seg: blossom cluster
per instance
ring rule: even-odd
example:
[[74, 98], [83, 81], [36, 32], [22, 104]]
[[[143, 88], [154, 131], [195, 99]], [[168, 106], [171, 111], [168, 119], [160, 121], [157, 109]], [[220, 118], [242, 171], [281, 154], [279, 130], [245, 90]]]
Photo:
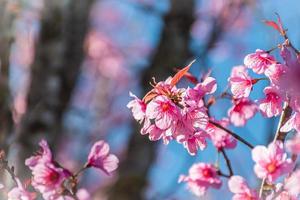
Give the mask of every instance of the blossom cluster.
[[[131, 109], [134, 119], [143, 125], [140, 131], [142, 135], [148, 134], [150, 140], [154, 141], [162, 139], [165, 145], [174, 140], [183, 145], [191, 155], [196, 155], [197, 151], [206, 149], [208, 139], [210, 140], [219, 153], [223, 153], [230, 175], [225, 175], [218, 165], [203, 162], [194, 164], [189, 170], [189, 174], [180, 176], [179, 182], [187, 182], [188, 187], [195, 195], [200, 196], [204, 195], [208, 188], [220, 188], [222, 184], [221, 176], [229, 178], [228, 185], [230, 191], [234, 194], [232, 199], [236, 200], [253, 199], [251, 200], [266, 199], [270, 200], [295, 199], [300, 198], [300, 169], [295, 169], [297, 157], [300, 153], [300, 70], [300, 53], [290, 42], [282, 25], [279, 17], [278, 22], [266, 21], [265, 23], [279, 32], [285, 40], [275, 48], [268, 51], [259, 49], [245, 56], [243, 65], [234, 66], [228, 79], [228, 87], [231, 93], [226, 90], [219, 96], [215, 95], [217, 87], [216, 81], [213, 77], [205, 76], [199, 82], [189, 71], [191, 64], [181, 70], [172, 77], [168, 78], [164, 81], [152, 83], [153, 88], [141, 99], [131, 93], [132, 100], [126, 106]], [[266, 118], [281, 116], [274, 139], [268, 146], [259, 145], [254, 146], [227, 128], [231, 125], [242, 128], [258, 111]], [[243, 177], [233, 174], [231, 163], [224, 149], [234, 149], [239, 141], [250, 147], [254, 164], [253, 171], [262, 182], [261, 186], [258, 190], [251, 188]], [[219, 120], [209, 114], [209, 109], [218, 99], [227, 97], [233, 103], [227, 112], [227, 116]], [[251, 94], [256, 84], [264, 80], [267, 84], [263, 91], [264, 97], [260, 99], [251, 99]], [[176, 84], [184, 77], [191, 81], [195, 85], [179, 88]], [[286, 136], [293, 131], [297, 132], [292, 139], [285, 141]], [[280, 57], [277, 58], [270, 53], [279, 49]], [[278, 178], [286, 174], [284, 181]], [[265, 189], [267, 184], [271, 189]]]
[[[78, 183], [78, 176], [85, 170], [91, 167], [97, 168], [103, 171], [105, 174], [110, 175], [113, 171], [117, 169], [119, 161], [115, 155], [109, 153], [109, 145], [102, 140], [97, 142], [93, 145], [88, 157], [87, 161], [84, 165], [78, 172], [74, 173], [63, 167], [59, 163], [54, 160], [52, 153], [46, 141], [42, 139], [39, 144], [41, 148], [34, 156], [32, 156], [25, 161], [25, 165], [28, 166], [31, 171], [32, 177], [30, 183], [30, 185], [22, 183], [20, 179], [14, 174], [14, 170], [8, 166], [3, 155], [0, 159], [4, 169], [8, 170], [12, 176], [12, 177], [15, 182], [15, 186], [7, 192], [7, 200], [35, 200], [40, 193], [45, 200], [89, 200], [93, 199], [85, 188], [77, 189]], [[0, 183], [0, 190], [6, 189], [4, 185]]]

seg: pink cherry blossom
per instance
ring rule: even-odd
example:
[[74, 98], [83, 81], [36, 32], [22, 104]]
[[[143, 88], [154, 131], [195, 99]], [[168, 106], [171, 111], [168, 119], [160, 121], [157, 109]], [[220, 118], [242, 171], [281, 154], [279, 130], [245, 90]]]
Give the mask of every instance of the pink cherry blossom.
[[65, 170], [59, 167], [55, 166], [55, 164], [48, 162], [44, 163], [40, 162], [33, 168], [32, 173], [33, 176], [32, 181], [32, 186], [44, 196], [42, 197], [46, 200], [50, 200], [55, 199], [59, 197], [62, 190], [62, 185], [65, 180], [70, 176]]
[[41, 149], [37, 154], [36, 156], [33, 156], [27, 159], [26, 158], [25, 165], [27, 166], [32, 170], [34, 169], [36, 165], [40, 162], [52, 162], [52, 154], [50, 149], [46, 141], [45, 140], [41, 140], [39, 143], [39, 145], [41, 148]]
[[256, 191], [252, 189], [250, 189], [246, 181], [243, 177], [239, 176], [233, 176], [229, 179], [228, 183], [229, 189], [234, 195], [232, 199], [233, 200], [260, 200]]
[[[206, 130], [210, 136], [212, 142], [217, 149], [220, 150], [224, 148], [226, 148], [231, 149], [236, 147], [237, 142], [235, 138], [234, 138], [229, 134], [223, 130], [210, 123], [209, 123], [206, 129]], [[225, 118], [220, 121], [215, 121], [224, 127], [227, 127], [229, 124], [229, 120], [226, 118]], [[210, 119], [214, 121], [216, 120], [212, 119]]]
[[298, 132], [300, 132], [300, 114], [299, 112], [295, 112], [297, 113], [294, 113], [288, 121], [282, 126], [280, 130], [283, 132], [288, 132], [294, 129]]
[[298, 132], [296, 136], [295, 136], [291, 139], [287, 141], [286, 140], [285, 146], [288, 151], [294, 154], [300, 154], [300, 135]]
[[28, 191], [26, 190], [19, 179], [16, 179], [17, 185], [17, 186], [11, 189], [8, 193], [7, 200], [32, 200], [36, 199], [36, 194]]
[[282, 98], [281, 98], [279, 90], [275, 87], [269, 87], [271, 86], [264, 88], [264, 92], [266, 96], [265, 99], [261, 100], [259, 104], [259, 108], [263, 114], [264, 116], [269, 117], [277, 116], [281, 113], [282, 109]]
[[288, 70], [287, 66], [279, 63], [275, 64], [273, 64], [268, 67], [265, 72], [265, 75], [270, 79], [271, 83], [275, 85], [279, 85], [282, 80], [282, 77], [286, 74]]
[[4, 188], [4, 186], [1, 182], [0, 185], [0, 190]]
[[141, 123], [144, 119], [145, 118], [146, 106], [145, 102], [144, 102], [130, 92], [130, 96], [134, 98], [134, 99], [127, 104], [127, 107], [132, 110], [132, 112], [134, 119]]
[[175, 104], [165, 96], [161, 95], [156, 97], [147, 105], [146, 114], [146, 116], [150, 119], [154, 119], [155, 121], [156, 126], [161, 129], [167, 129], [171, 126], [173, 122], [176, 122], [178, 117], [179, 111]]
[[186, 148], [188, 151], [190, 155], [196, 155], [196, 154], [199, 149], [202, 150], [205, 148], [206, 148], [206, 140], [208, 137], [208, 135], [203, 131], [198, 131], [194, 132], [191, 132], [177, 136], [177, 140], [178, 142], [183, 144], [184, 148]]
[[291, 158], [287, 158], [287, 154], [284, 152], [283, 143], [279, 141], [277, 141], [274, 143], [269, 144], [267, 149], [265, 146], [256, 146], [252, 151], [252, 158], [255, 162], [254, 170], [258, 178], [264, 179], [265, 178], [270, 182], [274, 182], [277, 178], [286, 173], [288, 173], [293, 165]]
[[256, 80], [251, 78], [248, 74], [245, 67], [244, 67], [243, 71], [241, 66], [238, 66], [237, 69], [233, 69], [233, 72], [230, 74], [232, 75], [228, 80], [230, 84], [231, 87], [231, 91], [234, 97], [237, 98], [247, 97], [249, 96], [253, 86], [257, 81]]
[[254, 116], [257, 111], [257, 107], [253, 102], [246, 98], [241, 98], [243, 99], [233, 100], [233, 105], [228, 111], [228, 115], [231, 123], [236, 126], [244, 126], [248, 120]]
[[90, 154], [89, 152], [87, 166], [89, 167], [93, 167], [101, 169], [104, 172], [109, 175], [110, 174], [115, 170], [117, 169], [119, 161], [117, 157], [115, 155], [111, 154], [109, 154], [110, 148], [108, 144], [102, 140], [96, 142], [91, 149]]
[[262, 50], [258, 49], [257, 48], [256, 52], [248, 55], [244, 58], [244, 62], [245, 66], [252, 69], [255, 73], [259, 74], [263, 74], [268, 67], [276, 62], [275, 58], [268, 53]]
[[195, 195], [200, 196], [204, 195], [208, 188], [212, 187], [213, 188], [218, 189], [222, 186], [222, 182], [218, 175], [218, 171], [216, 167], [214, 165], [206, 163], [197, 163], [192, 166], [189, 170], [189, 175], [187, 176], [181, 175], [179, 179], [179, 182], [187, 182], [188, 186], [188, 187]]

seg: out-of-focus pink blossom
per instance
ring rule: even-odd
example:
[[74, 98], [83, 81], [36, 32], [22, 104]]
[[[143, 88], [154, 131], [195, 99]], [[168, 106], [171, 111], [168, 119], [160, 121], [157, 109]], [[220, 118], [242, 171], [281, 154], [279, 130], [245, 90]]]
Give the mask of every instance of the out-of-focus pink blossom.
[[277, 142], [269, 144], [267, 149], [265, 146], [256, 146], [252, 151], [252, 158], [256, 163], [254, 167], [254, 170], [258, 178], [264, 179], [265, 178], [270, 182], [274, 182], [277, 178], [284, 174], [289, 172], [291, 169], [293, 165], [291, 158], [287, 158], [287, 154], [284, 152], [283, 143], [279, 141], [277, 141]]
[[294, 129], [298, 132], [300, 132], [300, 114], [299, 112], [295, 112], [297, 113], [294, 113], [288, 121], [282, 126], [280, 130], [283, 132], [288, 132]]
[[217, 169], [214, 165], [206, 163], [197, 163], [192, 166], [189, 170], [189, 175], [187, 176], [181, 175], [179, 179], [179, 182], [187, 182], [188, 186], [188, 187], [195, 195], [200, 196], [204, 195], [207, 189], [211, 187], [217, 189], [221, 187], [222, 183], [221, 179], [219, 178]]
[[239, 176], [234, 176], [230, 178], [228, 182], [229, 189], [234, 195], [232, 198], [232, 200], [260, 200], [256, 191], [252, 189], [250, 189], [246, 181], [243, 177]]
[[76, 195], [78, 199], [79, 200], [92, 200], [91, 196], [87, 190], [83, 188], [82, 188], [78, 190], [76, 194]]
[[111, 154], [109, 154], [110, 149], [108, 144], [102, 140], [100, 140], [94, 144], [88, 156], [88, 160], [87, 165], [89, 167], [93, 167], [101, 169], [104, 172], [109, 175], [110, 174], [115, 170], [117, 169], [119, 161], [117, 157], [115, 155]]
[[300, 135], [298, 132], [296, 136], [295, 136], [291, 139], [287, 141], [286, 140], [285, 146], [288, 151], [294, 154], [300, 154]]
[[[210, 123], [208, 123], [206, 130], [210, 136], [211, 140], [215, 147], [219, 150], [225, 148], [231, 149], [236, 147], [237, 142], [235, 138], [234, 138], [229, 134], [225, 131], [221, 129]], [[229, 120], [226, 118], [225, 118], [220, 121], [216, 122], [218, 123], [224, 127], [227, 127], [229, 124]], [[213, 120], [212, 118], [211, 120]]]
[[141, 100], [133, 94], [130, 91], [130, 96], [134, 98], [134, 99], [127, 104], [127, 107], [132, 110], [132, 112], [134, 119], [141, 123], [144, 119], [145, 117], [146, 107], [147, 105]]
[[245, 57], [244, 62], [245, 66], [252, 69], [255, 73], [259, 74], [263, 74], [267, 68], [271, 65], [276, 63], [276, 62], [275, 58], [268, 53], [262, 50], [258, 49], [257, 49], [255, 53], [249, 54]]
[[146, 112], [146, 116], [150, 119], [154, 119], [155, 121], [156, 126], [161, 129], [167, 129], [171, 126], [173, 122], [176, 122], [178, 117], [179, 111], [175, 104], [165, 96], [161, 95], [153, 99], [147, 106]]
[[252, 101], [247, 98], [241, 98], [243, 99], [233, 100], [233, 105], [228, 111], [228, 115], [231, 123], [236, 126], [244, 126], [248, 120], [254, 116], [257, 111], [257, 106]]
[[22, 184], [19, 179], [16, 179], [17, 185], [17, 186], [11, 189], [8, 193], [7, 200], [32, 200], [36, 199], [36, 194], [31, 192], [27, 191]]
[[288, 193], [290, 195], [295, 198], [295, 199], [300, 197], [300, 170], [298, 169], [297, 171], [293, 172], [291, 176], [288, 177], [285, 181], [284, 188]]
[[1, 182], [0, 185], [0, 190], [4, 188], [4, 186]]
[[281, 98], [279, 90], [275, 87], [273, 87], [269, 86], [264, 89], [264, 92], [266, 97], [262, 100], [260, 101], [259, 108], [262, 112], [264, 116], [269, 117], [271, 117], [276, 116], [280, 114], [282, 110], [282, 98]]
[[245, 67], [243, 68], [240, 66], [238, 66], [237, 69], [233, 69], [233, 73], [232, 71], [231, 76], [228, 80], [229, 82], [231, 87], [231, 91], [234, 97], [237, 98], [247, 97], [249, 96], [252, 89], [254, 83], [255, 84], [257, 82], [256, 79], [252, 79], [248, 74]]

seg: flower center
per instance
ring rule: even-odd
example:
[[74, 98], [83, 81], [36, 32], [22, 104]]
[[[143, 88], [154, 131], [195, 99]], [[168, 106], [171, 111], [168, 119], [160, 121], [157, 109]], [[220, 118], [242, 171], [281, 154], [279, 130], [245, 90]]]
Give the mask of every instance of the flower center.
[[56, 171], [52, 170], [51, 170], [48, 175], [47, 178], [48, 182], [54, 184], [52, 183], [56, 183], [58, 181], [59, 177], [59, 175]]
[[277, 167], [275, 163], [273, 162], [267, 165], [267, 171], [270, 173], [272, 173], [276, 171]]
[[161, 107], [163, 112], [164, 112], [168, 111], [170, 107], [169, 103], [163, 103]]
[[265, 96], [267, 96], [267, 100], [270, 101], [278, 100], [279, 98], [279, 97], [276, 93], [270, 92], [272, 93], [269, 93]]
[[205, 178], [209, 178], [213, 176], [212, 171], [209, 169], [204, 169], [202, 173]]

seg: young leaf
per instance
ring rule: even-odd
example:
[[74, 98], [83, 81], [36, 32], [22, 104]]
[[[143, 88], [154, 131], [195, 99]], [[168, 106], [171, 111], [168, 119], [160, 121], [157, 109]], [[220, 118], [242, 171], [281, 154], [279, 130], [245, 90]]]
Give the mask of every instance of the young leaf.
[[171, 81], [171, 85], [174, 86], [181, 80], [183, 76], [187, 73], [191, 66], [195, 61], [194, 59], [190, 64], [179, 71], [175, 74]]
[[158, 94], [153, 91], [149, 91], [143, 98], [142, 100], [146, 103], [147, 103], [157, 96]]

